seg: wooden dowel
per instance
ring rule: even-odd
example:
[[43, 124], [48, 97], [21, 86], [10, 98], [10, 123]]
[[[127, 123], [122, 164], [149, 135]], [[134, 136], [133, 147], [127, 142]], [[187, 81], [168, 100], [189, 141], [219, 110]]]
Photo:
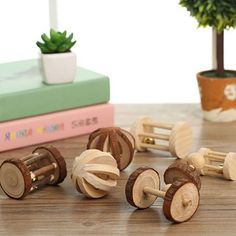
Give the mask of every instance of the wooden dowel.
[[53, 175], [48, 175], [50, 176], [47, 176], [44, 178], [38, 181], [36, 181], [34, 182], [32, 187], [31, 190], [32, 191], [40, 188], [49, 183], [54, 177]]
[[164, 186], [161, 191], [166, 192], [167, 192], [169, 188], [170, 188], [172, 184], [168, 184]]
[[209, 150], [208, 155], [213, 155], [222, 156], [224, 157], [228, 154], [222, 152], [212, 151], [210, 151]]
[[206, 164], [205, 163], [204, 168], [209, 169], [213, 171], [213, 170], [216, 171], [220, 172], [221, 173], [222, 172], [223, 174], [223, 168], [221, 166], [217, 166]]
[[222, 177], [222, 174], [215, 172], [207, 170], [204, 170], [204, 175], [206, 175], [216, 177]]
[[223, 164], [224, 162], [224, 160], [211, 157], [212, 158], [206, 158], [211, 162], [216, 162], [220, 164]]
[[161, 134], [146, 133], [140, 133], [139, 136], [144, 137], [148, 137], [158, 139], [164, 140], [168, 141], [170, 136], [169, 135]]
[[146, 186], [143, 190], [145, 193], [157, 196], [158, 197], [164, 198], [166, 193], [166, 192], [158, 190], [153, 188], [147, 187]]
[[157, 149], [163, 151], [169, 151], [169, 147], [165, 145], [155, 144], [151, 144], [143, 143], [142, 141], [141, 146], [145, 148], [150, 148]]
[[183, 198], [182, 200], [182, 204], [185, 208], [186, 207], [192, 204], [192, 203], [191, 199]]
[[27, 166], [30, 172], [31, 171], [32, 172], [33, 171], [37, 169], [38, 169], [38, 163], [32, 163], [32, 164]]
[[33, 173], [34, 177], [41, 176], [39, 175], [45, 174], [50, 171], [55, 169], [57, 167], [56, 163], [53, 163], [47, 166], [45, 166], [39, 169], [34, 171]]
[[33, 154], [28, 155], [22, 158], [21, 161], [25, 162], [26, 161], [31, 158], [34, 158], [32, 157], [39, 155], [37, 153], [33, 153]]
[[25, 161], [24, 161], [27, 166], [30, 165], [35, 162], [39, 161], [47, 156], [46, 154], [41, 154], [37, 155], [32, 157], [33, 158], [28, 159]]
[[173, 124], [161, 123], [151, 122], [153, 123], [143, 123], [144, 126], [148, 126], [156, 128], [160, 128], [167, 129], [171, 130], [172, 129], [174, 125]]
[[223, 161], [224, 163], [225, 157], [226, 156], [217, 156], [213, 155], [215, 156], [207, 154], [205, 155], [204, 156], [204, 157], [210, 159], [211, 160], [215, 159], [213, 160]]

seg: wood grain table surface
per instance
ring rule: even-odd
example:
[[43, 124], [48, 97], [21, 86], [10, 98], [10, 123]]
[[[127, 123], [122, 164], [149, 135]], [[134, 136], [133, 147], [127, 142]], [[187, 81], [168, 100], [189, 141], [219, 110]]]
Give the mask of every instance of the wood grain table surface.
[[[127, 203], [124, 192], [124, 188], [129, 174], [139, 167], [144, 165], [156, 168], [162, 175], [164, 171], [175, 159], [163, 152], [153, 152], [137, 153], [132, 163], [122, 174], [117, 187], [107, 197], [97, 200], [87, 199], [77, 192], [71, 184], [70, 176], [73, 159], [85, 149], [88, 136], [83, 136], [52, 142], [61, 152], [66, 159], [68, 171], [68, 175], [65, 181], [58, 187], [46, 187], [29, 195], [23, 200], [16, 200], [8, 199], [1, 191], [0, 196], [0, 235], [84, 235], [88, 234], [105, 235], [175, 235], [236, 235], [236, 182], [203, 176], [202, 180], [201, 199], [199, 210], [189, 222], [178, 224], [173, 224], [166, 220], [162, 212], [162, 200], [158, 199], [151, 208], [144, 210], [136, 210]], [[172, 122], [183, 120], [189, 121], [192, 125], [194, 130], [194, 144], [193, 151], [203, 146], [222, 151], [236, 151], [236, 123], [229, 123], [223, 124], [206, 122], [202, 120], [199, 105], [185, 104], [168, 104], [154, 105], [116, 105], [116, 125], [128, 129], [134, 120], [142, 115], [151, 116], [154, 120]], [[10, 157], [20, 157], [32, 151], [33, 146], [12, 151], [0, 153], [0, 161]]]

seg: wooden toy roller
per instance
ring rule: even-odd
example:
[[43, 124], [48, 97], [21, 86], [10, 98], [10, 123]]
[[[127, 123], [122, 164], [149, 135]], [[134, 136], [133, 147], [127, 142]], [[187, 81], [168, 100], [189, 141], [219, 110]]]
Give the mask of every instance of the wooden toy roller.
[[72, 173], [71, 177], [74, 184], [77, 190], [81, 193], [90, 198], [100, 198], [106, 195], [110, 192], [112, 188], [116, 186], [120, 171], [117, 167], [117, 163], [110, 153], [104, 152], [95, 149], [91, 149], [85, 151], [79, 156], [75, 158], [72, 169]]
[[172, 156], [179, 158], [183, 158], [187, 156], [190, 152], [192, 147], [192, 128], [188, 123], [184, 122], [178, 122], [174, 124], [162, 123], [154, 122], [151, 118], [147, 117], [143, 117], [136, 120], [136, 121], [131, 128], [131, 132], [135, 139], [136, 149], [139, 151], [145, 151], [148, 149], [155, 149], [170, 152]]
[[44, 147], [46, 146], [42, 146], [35, 149], [31, 154], [20, 159], [13, 158], [3, 161], [0, 167], [0, 183], [3, 190], [10, 198], [19, 199], [23, 199], [28, 193], [38, 189], [45, 185], [56, 185], [62, 182], [65, 178], [67, 174], [66, 165], [64, 159], [56, 148], [52, 146]]
[[188, 164], [195, 166], [198, 171], [203, 175], [205, 175], [224, 178], [230, 180], [236, 180], [236, 153], [231, 152], [227, 153], [217, 152], [210, 149], [205, 148], [201, 148], [198, 152], [190, 154], [186, 159]]
[[151, 168], [147, 167], [141, 167], [131, 174], [127, 182], [126, 187], [126, 196], [127, 200], [131, 205], [140, 209], [144, 209], [150, 207], [155, 201], [159, 197], [164, 198], [163, 207], [163, 212], [167, 219], [174, 222], [178, 223], [186, 221], [190, 219], [195, 213], [198, 208], [199, 204], [200, 198], [199, 192], [197, 186], [192, 182], [190, 182], [186, 179], [180, 179], [175, 181], [171, 184], [167, 185], [160, 191], [160, 179], [159, 175], [157, 171]]
[[122, 170], [126, 168], [131, 162], [133, 158], [135, 149], [135, 143], [134, 138], [129, 132], [118, 127], [110, 127], [106, 128], [101, 128], [97, 130], [96, 130], [90, 134], [89, 139], [87, 146], [87, 149], [97, 149], [106, 152], [110, 152], [112, 156], [116, 159], [118, 166], [119, 169]]

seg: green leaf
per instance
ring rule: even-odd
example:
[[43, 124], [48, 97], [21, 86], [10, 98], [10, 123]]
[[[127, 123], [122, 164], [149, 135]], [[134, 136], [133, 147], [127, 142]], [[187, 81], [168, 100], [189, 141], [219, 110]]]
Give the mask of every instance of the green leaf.
[[58, 48], [58, 52], [67, 52], [69, 49], [69, 45], [67, 44], [63, 44]]
[[52, 42], [48, 41], [50, 42], [47, 42], [45, 43], [47, 48], [52, 51], [56, 51], [57, 47], [57, 45]]
[[69, 49], [70, 49], [75, 45], [76, 41], [72, 42], [69, 44]]
[[236, 1], [234, 0], [180, 0], [179, 4], [184, 7], [189, 11], [191, 16], [195, 17], [199, 24], [199, 26], [210, 26], [214, 28], [219, 32], [223, 31], [224, 29], [235, 28], [236, 26]]
[[42, 53], [51, 53], [51, 52], [46, 46], [46, 45], [40, 42], [36, 42], [37, 45], [40, 49]]
[[41, 37], [44, 42], [50, 42], [50, 38], [45, 34], [42, 34]]
[[73, 33], [72, 32], [66, 40], [66, 42], [71, 42], [71, 41], [73, 37]]
[[37, 45], [40, 49], [42, 53], [60, 53], [67, 52], [69, 51], [71, 47], [73, 47], [76, 42], [77, 41], [72, 42], [73, 34], [73, 33], [70, 34], [68, 38], [67, 37], [67, 31], [61, 32], [56, 32], [55, 30], [51, 29], [50, 32], [50, 39], [46, 34], [42, 34], [41, 37], [44, 43], [38, 42], [36, 43]]

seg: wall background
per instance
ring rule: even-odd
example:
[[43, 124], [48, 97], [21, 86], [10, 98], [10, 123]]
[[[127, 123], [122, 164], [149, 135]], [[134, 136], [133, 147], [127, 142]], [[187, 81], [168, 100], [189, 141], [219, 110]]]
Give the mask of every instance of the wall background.
[[[145, 0], [58, 0], [59, 29], [73, 31], [78, 42], [74, 49], [78, 57], [78, 65], [109, 75], [111, 79], [112, 103], [152, 103], [175, 102], [199, 102], [199, 98], [195, 76], [196, 72], [207, 69], [211, 69], [211, 29], [198, 29], [196, 21], [190, 17], [188, 12], [178, 5], [179, 0], [165, 1]], [[1, 40], [0, 47], [0, 63], [39, 57], [39, 51], [35, 43], [43, 32], [49, 32], [48, 0], [1, 0], [0, 15]], [[225, 59], [226, 67], [230, 69], [236, 69], [236, 30], [226, 31], [225, 46]]]

